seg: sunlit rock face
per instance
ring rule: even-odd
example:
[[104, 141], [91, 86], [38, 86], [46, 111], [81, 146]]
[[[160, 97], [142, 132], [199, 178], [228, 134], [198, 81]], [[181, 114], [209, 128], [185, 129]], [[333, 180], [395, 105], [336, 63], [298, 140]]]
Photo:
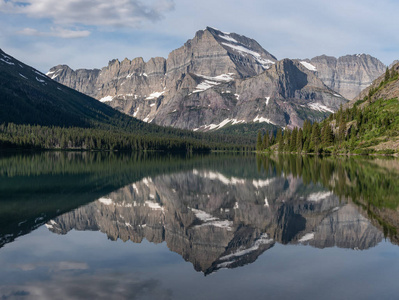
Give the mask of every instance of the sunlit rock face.
[[386, 70], [386, 66], [378, 59], [369, 55], [363, 54], [359, 54], [355, 55], [348, 55], [337, 58], [324, 55], [315, 57], [308, 61], [315, 66], [317, 76], [330, 88], [350, 100], [356, 97], [360, 92], [366, 88]]
[[301, 179], [292, 175], [284, 176], [245, 178], [233, 176], [209, 169], [194, 169], [190, 171], [147, 178], [124, 187], [87, 205], [60, 216], [47, 223], [48, 229], [57, 234], [65, 234], [71, 230], [94, 230], [103, 232], [112, 240], [119, 239], [139, 243], [144, 239], [154, 243], [161, 243], [165, 241], [170, 250], [180, 254], [186, 261], [190, 261], [196, 270], [209, 274], [221, 268], [233, 268], [254, 262], [261, 254], [277, 243], [290, 244], [306, 244], [320, 248], [337, 246], [342, 248], [365, 249], [375, 246], [382, 240], [383, 234], [378, 230], [350, 204], [340, 201], [333, 193], [318, 185], [305, 185]]
[[320, 120], [328, 114], [337, 110], [347, 100], [323, 82], [314, 71], [315, 67], [309, 62], [285, 59], [279, 61], [254, 40], [235, 33], [229, 33], [209, 27], [199, 31], [181, 47], [171, 52], [167, 59], [158, 57], [145, 62], [142, 58], [115, 60], [110, 61], [108, 65], [100, 70], [71, 70], [67, 65], [61, 65], [51, 68], [47, 74], [50, 78], [95, 98], [138, 119], [160, 125], [203, 131], [216, 130], [228, 125], [262, 122], [281, 127], [290, 126], [302, 126], [305, 117], [312, 120]]

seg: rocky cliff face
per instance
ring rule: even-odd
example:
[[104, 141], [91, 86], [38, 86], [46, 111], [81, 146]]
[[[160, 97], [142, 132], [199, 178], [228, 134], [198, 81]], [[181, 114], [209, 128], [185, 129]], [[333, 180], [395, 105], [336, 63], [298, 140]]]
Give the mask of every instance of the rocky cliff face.
[[[377, 99], [381, 98], [386, 99], [399, 98], [399, 80], [394, 80], [381, 89], [378, 90], [372, 97], [373, 99]], [[363, 100], [366, 96], [368, 96], [370, 89], [377, 89], [380, 85], [385, 79], [385, 72], [375, 80], [373, 82], [370, 86], [365, 89], [351, 101], [346, 105], [351, 106], [355, 103], [355, 102], [359, 100]], [[394, 70], [399, 73], [399, 62], [390, 67], [390, 73], [393, 69]]]
[[360, 92], [368, 86], [385, 71], [386, 67], [381, 61], [369, 55], [363, 54], [359, 54], [355, 55], [348, 55], [337, 58], [324, 55], [315, 57], [309, 60], [305, 60], [306, 63], [310, 63], [310, 68], [314, 67], [314, 70], [317, 76], [330, 88], [348, 99], [352, 99], [357, 96]]
[[196, 270], [209, 274], [221, 268], [233, 268], [253, 262], [265, 251], [271, 248], [277, 242], [285, 244], [308, 244], [320, 248], [337, 246], [342, 248], [365, 249], [375, 246], [382, 240], [383, 234], [378, 230], [351, 205], [341, 201], [329, 191], [323, 190], [320, 186], [304, 185], [301, 179], [291, 176], [283, 177], [247, 179], [229, 176], [207, 169], [195, 169], [191, 171], [148, 178], [125, 187], [90, 204], [58, 217], [46, 224], [53, 233], [64, 234], [73, 229], [80, 230], [97, 230], [103, 232], [112, 240], [120, 239], [140, 243], [144, 238], [151, 242], [157, 243], [166, 242], [170, 250], [178, 253], [186, 260], [191, 262]]
[[313, 72], [298, 62], [287, 60], [277, 62], [276, 58], [261, 47], [256, 41], [234, 33], [227, 33], [209, 27], [204, 30], [198, 31], [193, 39], [189, 40], [180, 48], [171, 52], [167, 59], [154, 58], [145, 63], [141, 57], [131, 61], [126, 59], [121, 62], [114, 60], [101, 70], [80, 70], [74, 71], [65, 66], [58, 66], [51, 69], [48, 74], [54, 80], [81, 91], [126, 113], [147, 122], [151, 122], [161, 125], [196, 130], [215, 130], [227, 125], [242, 123], [263, 122], [282, 127], [289, 126], [301, 126], [305, 118], [312, 120], [319, 120], [337, 109], [341, 103], [345, 103], [346, 99], [324, 85]]

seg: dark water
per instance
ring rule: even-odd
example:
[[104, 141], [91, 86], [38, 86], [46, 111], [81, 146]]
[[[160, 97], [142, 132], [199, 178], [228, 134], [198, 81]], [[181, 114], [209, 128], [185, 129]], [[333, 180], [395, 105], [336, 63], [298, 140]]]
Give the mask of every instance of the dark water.
[[393, 159], [325, 158], [286, 156], [261, 157], [232, 155], [182, 156], [137, 155], [93, 153], [51, 153], [32, 154], [1, 154], [0, 160], [0, 299], [397, 299], [399, 292], [399, 235], [399, 162]]

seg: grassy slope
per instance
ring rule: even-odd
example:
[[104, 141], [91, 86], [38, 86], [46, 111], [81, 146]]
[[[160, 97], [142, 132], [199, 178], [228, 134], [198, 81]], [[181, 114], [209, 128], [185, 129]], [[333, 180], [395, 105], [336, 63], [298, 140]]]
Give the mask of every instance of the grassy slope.
[[[368, 123], [367, 129], [359, 135], [356, 140], [351, 142], [359, 149], [367, 149], [371, 151], [392, 152], [397, 152], [399, 148], [399, 76], [397, 73], [399, 70], [399, 64], [395, 64], [389, 72], [395, 71], [396, 74], [391, 75], [389, 79], [385, 79], [385, 74], [380, 77], [368, 88], [360, 94], [363, 98], [357, 97], [355, 100], [348, 103], [348, 107], [356, 106], [364, 111], [368, 111], [369, 119], [372, 119]], [[356, 120], [347, 126], [358, 126]], [[390, 119], [389, 125], [385, 120]]]

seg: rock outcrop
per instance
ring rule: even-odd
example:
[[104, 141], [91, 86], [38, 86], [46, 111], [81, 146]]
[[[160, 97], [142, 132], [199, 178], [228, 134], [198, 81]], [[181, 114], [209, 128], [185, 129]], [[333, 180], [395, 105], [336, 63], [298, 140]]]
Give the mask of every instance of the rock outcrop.
[[[386, 99], [399, 98], [399, 80], [395, 80], [390, 82], [382, 89], [378, 89], [380, 85], [385, 79], [385, 73], [380, 76], [368, 87], [362, 91], [351, 101], [347, 104], [350, 108], [357, 100], [362, 100], [369, 95], [370, 88], [376, 90], [377, 88], [377, 92], [373, 94], [372, 98], [377, 99], [381, 98]], [[399, 62], [390, 68], [390, 72], [394, 70], [399, 73]]]
[[303, 60], [313, 66], [317, 76], [330, 88], [338, 93], [348, 99], [352, 99], [358, 95], [362, 90], [366, 88], [385, 71], [386, 67], [381, 61], [369, 55], [363, 54], [359, 54], [355, 55], [348, 55], [337, 58], [324, 55], [315, 57], [309, 60]]

